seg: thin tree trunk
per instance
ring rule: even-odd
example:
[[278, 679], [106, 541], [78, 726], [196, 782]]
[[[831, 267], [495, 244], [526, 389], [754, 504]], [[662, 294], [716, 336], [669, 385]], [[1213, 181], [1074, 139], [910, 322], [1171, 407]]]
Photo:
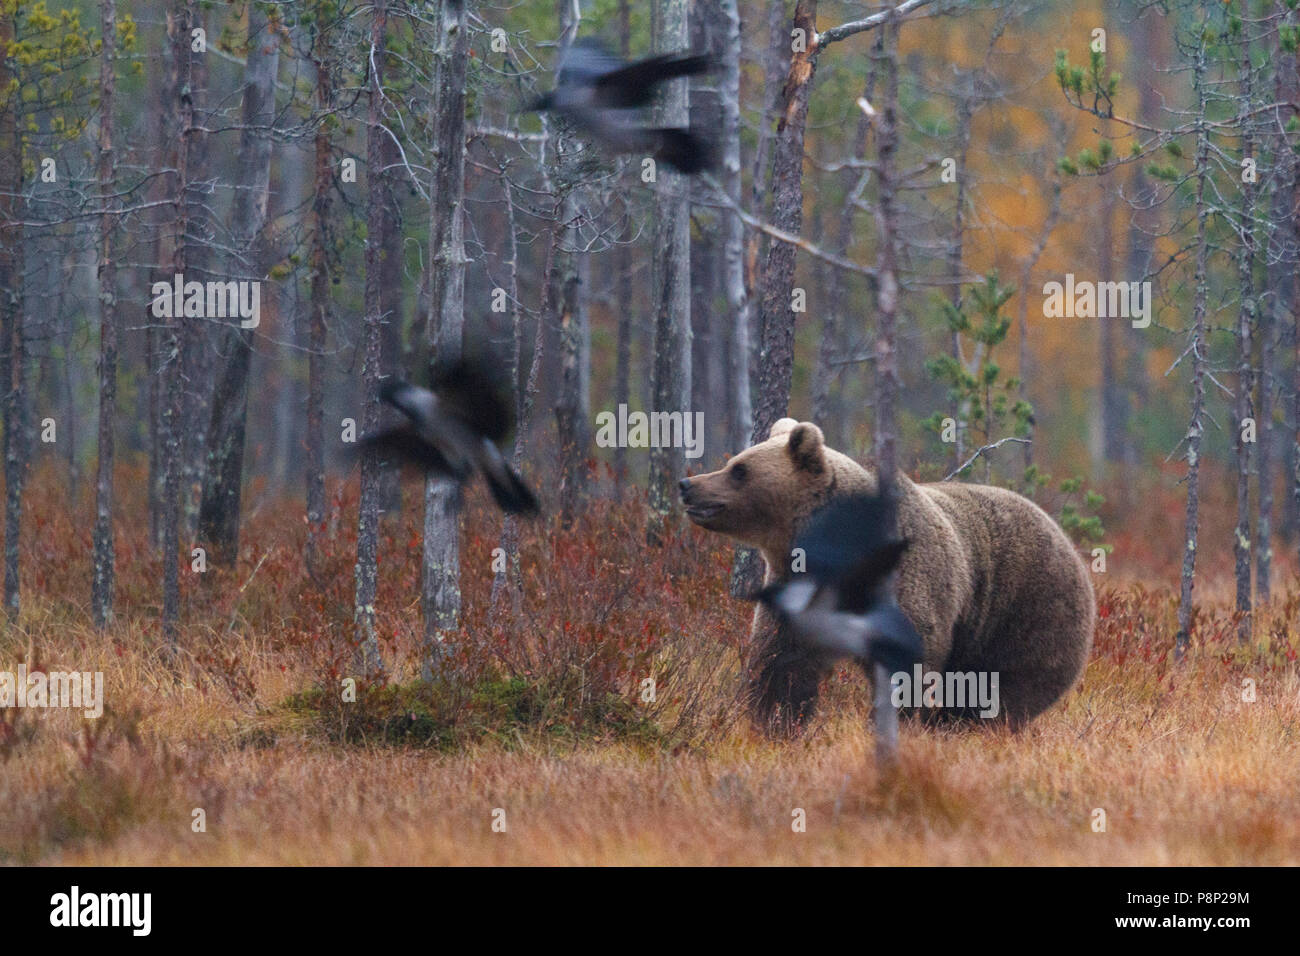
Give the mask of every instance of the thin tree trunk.
[[92, 614], [97, 627], [103, 628], [110, 622], [113, 612], [115, 554], [112, 525], [114, 448], [116, 405], [117, 343], [116, 260], [114, 250], [114, 232], [116, 225], [112, 195], [114, 186], [113, 159], [115, 84], [116, 0], [101, 0], [100, 120], [98, 134], [98, 156], [97, 179], [103, 212], [99, 224], [99, 257], [97, 270], [100, 310], [100, 351], [95, 520], [93, 539]]
[[[800, 0], [794, 12], [793, 27], [808, 38], [807, 47], [793, 54], [782, 96], [781, 118], [778, 123], [773, 160], [771, 225], [795, 235], [802, 229], [803, 198], [802, 181], [805, 130], [810, 90], [816, 67], [815, 25], [817, 0]], [[751, 442], [765, 440], [773, 424], [787, 412], [791, 384], [795, 317], [791, 308], [795, 268], [795, 246], [785, 242], [770, 242], [762, 291], [762, 335], [757, 396]]]
[[[1122, 318], [1118, 316], [1107, 316], [1099, 320], [1099, 332], [1101, 384], [1100, 392], [1101, 432], [1100, 451], [1102, 460], [1108, 464], [1118, 463], [1125, 458], [1124, 447], [1126, 426], [1121, 387], [1117, 377], [1117, 339], [1120, 331], [1117, 327]], [[1104, 281], [1116, 281], [1115, 266], [1114, 218], [1118, 196], [1117, 187], [1106, 189], [1100, 212], [1102, 218], [1099, 242], [1099, 269]]]
[[[615, 410], [630, 403], [631, 387], [631, 356], [635, 301], [632, 291], [632, 275], [634, 264], [632, 245], [636, 232], [630, 220], [626, 226], [618, 250], [616, 261], [617, 317], [615, 387]], [[630, 60], [631, 12], [630, 0], [618, 0], [619, 43], [620, 53], [624, 60]], [[627, 480], [627, 449], [624, 443], [617, 443], [614, 452], [614, 477], [620, 496]], [[624, 200], [622, 207], [623, 214], [631, 220], [631, 206]]]
[[[787, 23], [785, 0], [769, 0], [767, 11], [767, 42], [763, 52], [763, 77], [756, 145], [750, 185], [751, 209], [759, 218], [768, 216], [772, 201], [773, 170], [772, 149], [776, 133], [772, 122], [781, 115], [782, 84], [789, 71], [792, 39]], [[767, 252], [766, 235], [753, 229], [745, 246], [744, 270], [748, 311], [746, 335], [748, 348], [749, 370], [750, 435], [741, 437], [743, 446], [755, 435], [753, 395], [761, 374], [760, 366], [765, 317], [761, 304], [759, 265]], [[756, 549], [738, 547], [734, 553], [730, 588], [733, 596], [746, 596], [753, 593], [761, 576], [761, 560]]]
[[[745, 448], [751, 436], [753, 415], [750, 385], [752, 302], [748, 293], [745, 274], [744, 224], [735, 209], [725, 212], [725, 237], [723, 254], [724, 286], [731, 327], [731, 346], [728, 358], [728, 387], [731, 411], [727, 441], [733, 455]], [[737, 0], [719, 0], [725, 28], [721, 57], [722, 153], [724, 191], [734, 206], [738, 206], [741, 198], [740, 88], [740, 61], [742, 53], [741, 23]]]
[[[468, 36], [465, 11], [462, 4], [443, 0], [438, 23], [438, 61], [431, 119], [435, 140], [430, 210], [430, 346], [439, 361], [457, 359], [463, 350], [465, 254], [463, 228], [465, 137], [465, 91], [468, 57]], [[459, 532], [459, 487], [450, 480], [433, 477], [426, 479], [422, 578], [424, 654], [423, 673], [429, 680], [449, 634], [458, 627], [461, 607]]]
[[[1138, 96], [1137, 117], [1140, 122], [1152, 125], [1159, 123], [1165, 102], [1160, 87], [1163, 70], [1160, 65], [1169, 62], [1169, 46], [1172, 33], [1157, 4], [1143, 10], [1138, 22], [1128, 35], [1132, 44], [1128, 60], [1135, 75], [1133, 84]], [[1145, 172], [1144, 163], [1133, 163], [1131, 167], [1131, 193], [1128, 244], [1128, 281], [1147, 281], [1152, 274], [1155, 254], [1155, 236], [1159, 229], [1158, 192]], [[1147, 371], [1148, 330], [1136, 328], [1130, 322], [1124, 327], [1127, 349], [1126, 386], [1130, 409], [1148, 408], [1150, 376]], [[1128, 464], [1137, 464], [1140, 453], [1137, 434], [1131, 434], [1125, 448]]]
[[[365, 247], [365, 269], [364, 303], [365, 315], [364, 358], [362, 372], [365, 400], [362, 425], [363, 434], [373, 433], [379, 422], [378, 391], [381, 363], [382, 327], [380, 237], [382, 232], [384, 181], [382, 137], [387, 135], [382, 126], [383, 80], [388, 12], [386, 0], [374, 0], [370, 27], [367, 132], [367, 239]], [[377, 587], [377, 560], [380, 470], [375, 454], [368, 452], [362, 455], [355, 581], [354, 615], [357, 668], [364, 677], [382, 675], [384, 667], [375, 627], [375, 599]]]
[[[857, 207], [851, 200], [862, 192], [873, 178], [872, 170], [846, 168], [841, 177], [844, 194], [844, 203], [838, 220], [834, 249], [834, 253], [846, 259], [853, 239]], [[813, 408], [814, 419], [826, 430], [828, 421], [835, 423], [834, 447], [845, 447], [848, 432], [842, 411], [843, 402], [832, 402], [831, 391], [840, 367], [827, 359], [826, 384], [814, 395]], [[834, 268], [829, 271], [827, 300], [833, 320], [843, 339], [851, 316], [868, 310], [848, 309], [846, 302], [849, 295], [848, 278], [842, 269]], [[860, 162], [865, 159], [871, 128], [871, 118], [859, 111], [852, 152], [854, 160]], [[863, 94], [869, 103], [875, 100], [876, 71], [873, 65], [868, 68]], [[833, 433], [827, 430], [828, 440]]]
[[877, 131], [878, 222], [880, 231], [879, 280], [879, 303], [875, 352], [876, 363], [874, 452], [879, 480], [886, 486], [892, 488], [897, 470], [897, 398], [900, 387], [896, 347], [896, 329], [899, 295], [898, 265], [900, 240], [896, 161], [898, 145], [898, 20], [892, 16], [882, 27], [883, 49], [881, 53], [883, 87], [883, 100], [878, 111], [879, 120]]
[[[768, 8], [768, 41], [764, 54], [764, 79], [761, 97], [761, 110], [751, 183], [751, 208], [756, 216], [765, 217], [771, 207], [772, 147], [774, 140], [773, 119], [780, 116], [781, 83], [788, 72], [792, 41], [787, 25], [785, 0], [770, 0]], [[755, 293], [760, 281], [758, 265], [766, 250], [764, 235], [756, 230], [751, 233], [746, 250], [747, 289], [755, 319], [759, 322], [758, 339], [762, 337], [762, 311], [753, 307], [753, 302], [760, 297]]]
[[1205, 51], [1203, 46], [1196, 50], [1195, 83], [1198, 100], [1198, 116], [1203, 117], [1197, 136], [1196, 165], [1197, 175], [1195, 205], [1197, 213], [1197, 253], [1194, 283], [1193, 330], [1190, 348], [1193, 357], [1191, 418], [1187, 434], [1188, 453], [1187, 491], [1183, 557], [1178, 614], [1178, 629], [1175, 641], [1175, 660], [1182, 660], [1190, 643], [1198, 528], [1200, 447], [1203, 431], [1204, 401], [1204, 381], [1206, 366], [1206, 315], [1208, 295], [1207, 270], [1209, 247], [1207, 236], [1209, 209], [1205, 199], [1205, 189], [1208, 172], [1209, 139], [1204, 124], [1206, 94], [1204, 89]]
[[[402, 211], [393, 174], [385, 178], [383, 230], [380, 237], [381, 275], [380, 291], [382, 322], [381, 355], [381, 377], [393, 376], [401, 377], [402, 353], [402, 317], [404, 312], [403, 271]], [[401, 511], [401, 474], [399, 469], [385, 469], [380, 475], [380, 492], [381, 512]], [[397, 141], [387, 135], [382, 138], [384, 168], [391, 171], [403, 161]]]
[[[777, 228], [796, 235], [802, 228], [804, 139], [810, 91], [816, 67], [816, 0], [798, 0], [791, 29], [803, 31], [807, 46], [792, 54], [782, 95], [773, 156], [770, 223]], [[761, 330], [758, 376], [751, 443], [766, 440], [773, 424], [787, 413], [793, 369], [794, 314], [791, 308], [795, 269], [795, 246], [785, 242], [771, 242], [768, 247], [766, 266], [763, 271], [759, 326]], [[733, 595], [754, 594], [762, 577], [762, 559], [754, 549], [738, 550], [733, 565], [730, 589]]]
[[311, 273], [308, 337], [308, 377], [305, 488], [307, 527], [306, 566], [314, 577], [320, 564], [320, 538], [324, 531], [325, 509], [323, 401], [323, 364], [330, 304], [331, 266], [328, 250], [328, 235], [333, 177], [332, 141], [323, 117], [332, 106], [332, 58], [327, 45], [333, 40], [318, 29], [314, 37], [317, 51], [314, 63], [316, 73], [315, 92], [318, 125], [314, 140], [314, 176], [311, 221], [310, 267]]
[[[1034, 247], [1023, 262], [1021, 267], [1018, 309], [1018, 397], [1027, 401], [1027, 382], [1030, 370], [1030, 354], [1028, 344], [1028, 323], [1027, 319], [1030, 284], [1033, 270], [1041, 257], [1059, 216], [1061, 203], [1061, 188], [1059, 180], [1051, 183], [1052, 195], [1049, 211]], [[1029, 425], [1029, 441], [1023, 445], [1024, 465], [1027, 470], [1033, 463], [1033, 435], [1034, 423], [1031, 417]]]
[[[519, 382], [520, 367], [522, 356], [522, 326], [519, 301], [518, 268], [518, 238], [513, 197], [506, 167], [502, 166], [499, 173], [503, 193], [505, 214], [505, 235], [509, 256], [507, 263], [512, 334], [510, 350], [508, 354], [508, 375], [515, 399], [517, 424], [513, 455], [514, 466], [517, 472], [522, 464], [524, 405], [524, 391]], [[495, 620], [501, 616], [504, 595], [509, 592], [512, 609], [516, 620], [522, 610], [522, 577], [519, 556], [519, 530], [516, 516], [507, 514], [503, 518], [499, 544], [505, 559], [504, 566], [495, 568], [490, 603], [491, 616]]]
[[[818, 344], [812, 372], [810, 394], [811, 420], [826, 430], [830, 389], [839, 349], [837, 339], [837, 315], [832, 306], [830, 293], [836, 269], [823, 260], [817, 259], [810, 265], [816, 311], [819, 315]], [[813, 204], [810, 237], [812, 242], [822, 248], [828, 248], [826, 223], [827, 213], [823, 199], [828, 197], [829, 189], [819, 174], [812, 187], [818, 198]]]
[[[260, 281], [262, 273], [260, 236], [267, 217], [273, 141], [269, 131], [275, 115], [274, 84], [278, 66], [279, 40], [265, 11], [253, 3], [248, 10], [248, 47], [245, 65], [238, 169], [229, 225], [235, 251], [229, 267], [231, 276], [244, 281]], [[226, 354], [211, 403], [211, 418], [206, 437], [207, 453], [198, 523], [199, 539], [210, 548], [209, 559], [216, 564], [234, 567], [238, 557], [243, 464], [247, 421], [249, 371], [252, 355], [253, 328], [232, 328], [225, 330]]]
[[[1281, 308], [1283, 290], [1280, 281], [1271, 281], [1273, 294], [1271, 303], [1260, 312], [1259, 343], [1260, 357], [1258, 391], [1259, 402], [1257, 446], [1257, 522], [1254, 552], [1257, 598], [1260, 603], [1267, 604], [1271, 598], [1271, 550], [1274, 479], [1273, 447], [1274, 439], [1274, 392], [1276, 372], [1275, 339], [1274, 329], [1279, 324], [1277, 313]], [[1280, 222], [1285, 219], [1274, 216], [1272, 222]]]
[[[953, 237], [949, 245], [947, 260], [947, 276], [949, 283], [949, 300], [952, 307], [959, 310], [962, 302], [961, 279], [963, 275], [967, 178], [967, 168], [973, 113], [973, 89], [968, 89], [958, 105], [957, 118], [957, 154], [956, 195], [954, 199]], [[952, 408], [955, 428], [949, 471], [956, 471], [966, 459], [964, 438], [969, 425], [969, 404], [958, 399]], [[961, 349], [961, 333], [953, 331], [950, 338], [951, 355], [960, 368], [965, 365]]]
[[569, 270], [563, 281], [562, 303], [559, 322], [560, 338], [561, 386], [555, 409], [561, 466], [560, 505], [560, 527], [565, 530], [571, 529], [585, 486], [585, 466], [590, 438], [589, 370], [590, 340], [589, 318], [584, 299], [584, 254], [575, 253], [566, 257]]
[[[1254, 183], [1245, 180], [1241, 184], [1240, 240], [1237, 257], [1240, 304], [1237, 329], [1238, 355], [1236, 398], [1236, 464], [1237, 524], [1234, 537], [1236, 592], [1236, 608], [1239, 615], [1238, 640], [1243, 644], [1250, 641], [1252, 630], [1251, 520], [1250, 509], [1250, 459], [1251, 443], [1244, 439], [1245, 423], [1253, 416], [1252, 397], [1254, 369], [1252, 335], [1256, 320], [1254, 294]], [[1241, 72], [1243, 114], [1249, 109], [1252, 101], [1250, 46], [1248, 41], [1243, 41]], [[1254, 159], [1253, 132], [1250, 119], [1243, 117], [1243, 158]], [[1256, 423], [1256, 437], [1260, 426]]]
[[[148, 418], [148, 499], [150, 544], [156, 552], [161, 553], [162, 535], [164, 461], [163, 457], [162, 408], [165, 390], [162, 344], [165, 334], [150, 309], [146, 307], [145, 371]], [[174, 137], [173, 69], [159, 70], [152, 92], [155, 96], [155, 143], [152, 160], [156, 167], [162, 168], [172, 164], [171, 144]], [[169, 269], [171, 254], [166, 244], [168, 229], [165, 201], [169, 195], [166, 177], [158, 176], [151, 185], [148, 199], [156, 204], [151, 223], [154, 234], [151, 260], [154, 264], [159, 278], [170, 280]], [[166, 59], [169, 65], [174, 46], [168, 41]], [[167, 25], [167, 34], [170, 38], [171, 25]]]
[[[178, 329], [180, 387], [178, 488], [181, 511], [180, 535], [187, 540], [196, 536], [204, 476], [206, 440], [210, 411], [210, 396], [215, 379], [214, 340], [206, 321], [183, 316]], [[207, 130], [213, 114], [207, 110], [208, 54], [193, 51], [193, 29], [206, 28], [207, 8], [203, 3], [190, 0], [186, 41], [189, 46], [188, 78], [183, 92], [188, 96], [191, 114], [186, 141], [187, 158], [185, 231], [180, 240], [185, 244], [186, 279], [206, 280], [213, 277], [212, 251], [215, 247], [215, 232], [210, 217], [211, 173]]]
[[[589, 447], [590, 393], [589, 389], [590, 329], [585, 301], [587, 278], [587, 254], [581, 251], [582, 241], [580, 233], [582, 214], [576, 191], [582, 176], [574, 167], [568, 139], [555, 139], [556, 175], [560, 192], [558, 204], [559, 219], [553, 238], [559, 252], [553, 260], [558, 306], [555, 323], [558, 334], [559, 382], [554, 408], [560, 471], [560, 527], [564, 530], [571, 528], [585, 483], [585, 463]], [[573, 0], [556, 0], [561, 61], [576, 36], [580, 21], [580, 6]]]
[[[1281, 347], [1285, 313], [1292, 296], [1296, 250], [1294, 237], [1280, 229], [1277, 239], [1266, 242], [1268, 269], [1269, 305], [1260, 314], [1259, 446], [1257, 452], [1258, 511], [1255, 545], [1256, 593], [1261, 604], [1271, 600], [1273, 520], [1276, 464], [1275, 455], [1280, 444], [1274, 423], [1275, 410], [1282, 400], [1279, 378], [1277, 350]], [[1270, 180], [1271, 222], [1279, 224], [1288, 221], [1293, 169], [1291, 151], [1285, 135], [1278, 135], [1273, 143], [1274, 170]], [[1275, 36], [1272, 53], [1276, 67], [1274, 92], [1276, 101], [1283, 102], [1294, 82], [1295, 58], [1282, 52]]]
[[[656, 203], [657, 208], [655, 249], [658, 257], [656, 270], [654, 360], [652, 370], [652, 402], [654, 411], [689, 413], [691, 390], [691, 340], [689, 183], [685, 177], [661, 164], [657, 170]], [[685, 471], [684, 449], [651, 447], [648, 488], [649, 516], [646, 539], [653, 546], [660, 544], [666, 521], [677, 505], [677, 485]], [[655, 48], [662, 53], [682, 50], [690, 43], [686, 0], [661, 0]], [[672, 82], [663, 95], [659, 118], [660, 126], [685, 127], [689, 120], [689, 87], [686, 79]]]
[[[163, 564], [163, 583], [162, 631], [168, 652], [174, 654], [178, 648], [179, 592], [179, 541], [181, 514], [181, 479], [184, 465], [182, 435], [185, 408], [182, 363], [182, 342], [186, 339], [183, 316], [172, 315], [165, 324], [162, 335], [160, 361], [163, 392], [160, 397], [162, 457], [162, 491], [161, 552]], [[194, 111], [191, 90], [192, 56], [190, 30], [193, 19], [190, 3], [180, 0], [173, 7], [168, 23], [172, 53], [172, 107], [175, 112], [174, 145], [173, 221], [172, 272], [182, 276], [186, 271], [190, 217], [190, 139], [194, 125]]]
[[9, 67], [15, 36], [15, 11], [11, 5], [0, 9], [0, 92], [0, 149], [0, 324], [0, 406], [3, 410], [5, 499], [4, 607], [8, 620], [15, 621], [20, 611], [20, 559], [21, 499], [26, 454], [22, 396], [24, 377], [23, 279], [24, 265], [23, 204], [21, 199], [24, 156], [20, 96], [16, 91], [17, 78]]
[[[632, 243], [636, 232], [629, 224], [617, 252], [617, 276], [615, 282], [617, 293], [616, 311], [617, 315], [615, 383], [615, 413], [619, 406], [631, 405], [631, 364], [633, 331], [637, 313], [637, 299], [633, 291], [633, 273], [635, 266]], [[628, 461], [627, 449], [624, 443], [616, 443], [613, 466], [616, 485], [621, 493], [627, 481]], [[630, 214], [625, 206], [625, 214]]]

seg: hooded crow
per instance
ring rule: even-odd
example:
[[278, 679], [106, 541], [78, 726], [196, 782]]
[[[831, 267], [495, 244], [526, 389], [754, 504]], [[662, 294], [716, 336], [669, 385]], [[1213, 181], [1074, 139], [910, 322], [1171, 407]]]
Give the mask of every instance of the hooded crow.
[[658, 55], [627, 64], [595, 40], [583, 39], [569, 46], [558, 72], [555, 89], [540, 96], [530, 105], [529, 110], [555, 112], [574, 126], [618, 153], [647, 153], [688, 175], [712, 168], [716, 161], [713, 149], [704, 138], [689, 129], [647, 127], [640, 124], [638, 112], [651, 104], [659, 84], [673, 79], [707, 73], [714, 67], [711, 56], [678, 53]]
[[410, 465], [463, 483], [477, 471], [482, 473], [497, 504], [506, 512], [533, 515], [540, 510], [535, 496], [503, 456], [498, 446], [514, 428], [511, 406], [486, 362], [477, 358], [464, 358], [434, 366], [428, 390], [396, 379], [380, 384], [380, 399], [399, 410], [408, 420], [407, 424], [363, 438], [359, 446], [392, 463]]
[[883, 490], [874, 495], [858, 494], [835, 499], [815, 513], [804, 531], [795, 539], [795, 549], [801, 549], [806, 568], [792, 578], [767, 585], [756, 597], [792, 629], [795, 637], [809, 650], [832, 657], [852, 657], [860, 661], [873, 677], [878, 758], [883, 762], [893, 761], [897, 744], [897, 712], [891, 701], [891, 674], [910, 671], [922, 659], [923, 647], [920, 635], [894, 599], [891, 578], [909, 543], [891, 536], [895, 526], [893, 497]]
[[888, 537], [890, 501], [884, 494], [856, 495], [836, 499], [818, 511], [794, 543], [802, 551], [807, 569], [790, 580], [774, 582], [756, 596], [790, 624], [806, 645], [830, 655], [883, 663], [893, 671], [910, 669], [921, 657], [921, 639], [893, 597], [889, 578], [907, 548], [907, 541]]

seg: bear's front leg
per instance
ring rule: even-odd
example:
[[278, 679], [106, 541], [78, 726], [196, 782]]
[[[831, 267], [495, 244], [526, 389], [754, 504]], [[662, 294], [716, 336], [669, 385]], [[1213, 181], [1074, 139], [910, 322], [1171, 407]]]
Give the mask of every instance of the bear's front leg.
[[749, 662], [748, 702], [751, 716], [757, 726], [766, 733], [779, 736], [794, 736], [800, 733], [815, 713], [820, 684], [830, 669], [824, 656], [804, 650], [785, 626], [780, 625], [765, 609], [761, 609], [754, 630], [755, 644]]

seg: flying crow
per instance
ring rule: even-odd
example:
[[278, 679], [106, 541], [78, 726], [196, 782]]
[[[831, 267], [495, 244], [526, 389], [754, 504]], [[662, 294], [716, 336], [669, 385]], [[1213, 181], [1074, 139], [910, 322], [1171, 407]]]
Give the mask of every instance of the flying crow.
[[893, 497], [883, 490], [874, 495], [859, 494], [836, 499], [816, 512], [803, 532], [795, 540], [796, 553], [801, 552], [806, 568], [786, 580], [771, 583], [756, 598], [772, 609], [807, 649], [834, 657], [854, 657], [873, 675], [878, 756], [882, 762], [891, 762], [897, 750], [897, 710], [892, 706], [890, 676], [900, 671], [909, 672], [922, 659], [922, 639], [893, 596], [891, 577], [909, 543], [893, 536], [894, 510]]
[[553, 111], [616, 153], [646, 153], [688, 175], [712, 168], [716, 162], [712, 147], [703, 137], [689, 129], [648, 127], [641, 125], [639, 111], [651, 105], [658, 85], [671, 79], [707, 73], [713, 68], [711, 56], [678, 53], [658, 55], [627, 64], [596, 41], [585, 38], [570, 45], [558, 72], [555, 89], [538, 97], [529, 109]]
[[502, 455], [498, 446], [513, 430], [513, 409], [487, 363], [480, 358], [465, 358], [436, 365], [430, 376], [431, 390], [391, 379], [381, 384], [380, 398], [400, 411], [408, 420], [407, 424], [363, 438], [359, 446], [392, 463], [410, 465], [463, 483], [477, 471], [482, 473], [497, 504], [508, 513], [535, 514], [539, 509], [536, 497]]

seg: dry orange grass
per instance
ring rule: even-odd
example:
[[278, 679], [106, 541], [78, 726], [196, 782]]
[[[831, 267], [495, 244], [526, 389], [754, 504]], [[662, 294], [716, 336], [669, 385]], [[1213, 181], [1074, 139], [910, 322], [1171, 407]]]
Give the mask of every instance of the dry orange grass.
[[[665, 676], [648, 735], [564, 722], [573, 692], [560, 692], [549, 724], [516, 723], [442, 747], [339, 742], [283, 703], [346, 672], [347, 534], [341, 529], [330, 545], [344, 580], [321, 595], [296, 565], [302, 537], [289, 505], [250, 522], [240, 567], [229, 576], [189, 584], [181, 660], [172, 664], [159, 651], [152, 592], [158, 577], [139, 528], [124, 525], [120, 620], [102, 635], [84, 617], [85, 538], [74, 509], [46, 508], [45, 528], [26, 544], [24, 615], [0, 637], [0, 671], [30, 664], [105, 672], [108, 713], [97, 722], [60, 710], [0, 712], [0, 861], [99, 864], [1274, 864], [1300, 862], [1300, 681], [1296, 670], [1298, 594], [1279, 599], [1256, 618], [1257, 647], [1238, 649], [1227, 604], [1210, 604], [1199, 615], [1193, 649], [1181, 666], [1171, 663], [1173, 595], [1132, 582], [1102, 588], [1096, 651], [1080, 688], [1018, 736], [996, 729], [950, 730], [904, 721], [899, 771], [882, 778], [875, 769], [862, 679], [847, 667], [831, 680], [822, 717], [803, 740], [777, 743], [752, 732], [734, 706], [748, 608], [725, 596], [729, 552], [713, 539], [687, 531], [658, 556], [646, 557], [635, 505], [606, 507], [567, 536], [541, 526], [524, 536], [528, 616], [502, 630], [486, 621], [488, 562], [466, 562], [467, 646], [464, 675], [532, 673], [550, 680], [555, 659], [570, 669], [589, 650], [622, 640], [626, 672], [620, 685], [614, 658], [594, 661], [581, 686], [607, 679], [635, 706], [643, 669]], [[418, 620], [403, 543], [414, 518], [393, 518], [382, 549], [385, 652], [398, 682], [414, 674]], [[495, 541], [495, 518], [476, 505], [467, 516], [467, 555]], [[195, 807], [206, 813], [206, 833], [190, 829]], [[1106, 812], [1106, 832], [1093, 832], [1096, 809]], [[1255, 700], [1242, 700], [1244, 680], [1254, 681]], [[263, 555], [269, 556], [243, 592], [238, 591]], [[493, 651], [499, 638], [529, 646]], [[496, 810], [504, 811], [505, 833], [492, 829]], [[805, 833], [791, 828], [799, 809], [807, 819]]]

